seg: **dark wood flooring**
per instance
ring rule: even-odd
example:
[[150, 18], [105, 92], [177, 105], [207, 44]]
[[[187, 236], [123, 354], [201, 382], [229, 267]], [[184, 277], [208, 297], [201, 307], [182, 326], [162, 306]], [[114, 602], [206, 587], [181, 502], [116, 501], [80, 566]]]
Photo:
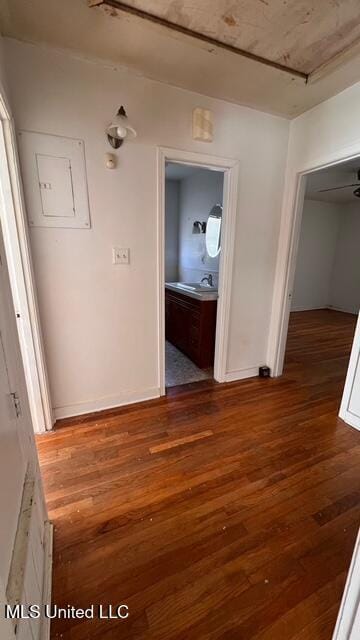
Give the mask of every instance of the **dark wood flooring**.
[[63, 421], [53, 433], [37, 438], [50, 516], [55, 526], [53, 601], [60, 605], [88, 606], [92, 603], [127, 603], [130, 613], [128, 620], [54, 620], [51, 637], [66, 640], [118, 639], [191, 640], [330, 640], [332, 634], [359, 523], [360, 511], [360, 434], [337, 418], [356, 317], [331, 311], [292, 313], [285, 372], [280, 379], [253, 379], [225, 385], [200, 385], [173, 395], [93, 417]]

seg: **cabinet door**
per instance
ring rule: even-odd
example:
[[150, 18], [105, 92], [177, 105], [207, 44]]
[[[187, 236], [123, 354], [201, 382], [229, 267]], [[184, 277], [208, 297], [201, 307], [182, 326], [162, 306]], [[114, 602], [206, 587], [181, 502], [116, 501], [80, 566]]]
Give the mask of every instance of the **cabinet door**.
[[176, 345], [182, 350], [186, 350], [188, 346], [189, 340], [188, 332], [189, 312], [187, 306], [180, 301], [177, 301], [174, 305], [173, 314], [174, 320], [173, 318], [174, 336], [176, 341]]
[[188, 339], [188, 352], [190, 357], [197, 363], [198, 358], [200, 353], [201, 340], [200, 323], [200, 313], [193, 309], [189, 316]]

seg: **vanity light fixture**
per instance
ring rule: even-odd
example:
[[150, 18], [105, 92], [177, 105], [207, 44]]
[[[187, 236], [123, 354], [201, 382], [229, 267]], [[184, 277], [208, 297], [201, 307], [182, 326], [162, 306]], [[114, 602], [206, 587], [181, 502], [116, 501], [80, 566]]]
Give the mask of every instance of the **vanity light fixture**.
[[193, 225], [193, 229], [192, 233], [195, 234], [206, 233], [206, 222], [194, 221]]
[[109, 125], [106, 130], [107, 137], [110, 144], [113, 148], [118, 149], [123, 143], [125, 138], [131, 137], [135, 138], [137, 134], [134, 128], [130, 125], [128, 121], [126, 112], [123, 106], [121, 106], [112, 122]]

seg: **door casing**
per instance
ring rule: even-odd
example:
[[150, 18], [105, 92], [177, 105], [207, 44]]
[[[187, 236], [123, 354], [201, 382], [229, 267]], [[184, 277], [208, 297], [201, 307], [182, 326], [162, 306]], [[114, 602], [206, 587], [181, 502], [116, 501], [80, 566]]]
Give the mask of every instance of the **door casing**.
[[158, 213], [157, 218], [158, 258], [157, 262], [158, 268], [157, 278], [158, 282], [158, 363], [160, 395], [165, 395], [165, 166], [166, 162], [185, 164], [224, 173], [223, 202], [222, 247], [220, 252], [218, 298], [216, 326], [216, 334], [214, 368], [214, 377], [217, 382], [224, 382], [226, 378], [226, 370], [229, 334], [230, 305], [234, 249], [239, 171], [239, 164], [237, 160], [165, 147], [159, 147], [157, 151], [158, 165]]

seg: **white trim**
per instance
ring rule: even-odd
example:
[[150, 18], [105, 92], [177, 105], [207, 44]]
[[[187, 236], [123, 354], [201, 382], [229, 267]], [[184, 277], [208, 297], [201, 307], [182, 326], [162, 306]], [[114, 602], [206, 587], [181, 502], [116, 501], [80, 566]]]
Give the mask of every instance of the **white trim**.
[[259, 367], [250, 367], [252, 368], [247, 368], [239, 370], [230, 371], [225, 374], [225, 382], [231, 382], [248, 378], [255, 377], [259, 376]]
[[360, 531], [357, 538], [347, 579], [332, 640], [358, 640], [359, 636], [356, 632], [360, 627]]
[[0, 209], [0, 213], [12, 292], [16, 315], [20, 343], [33, 426], [36, 433], [41, 433], [52, 428], [53, 424], [53, 419], [47, 373], [42, 340], [32, 268], [30, 251], [27, 233], [27, 225], [23, 202], [23, 198], [13, 125], [6, 111], [0, 106], [0, 115], [2, 119], [0, 131], [0, 188], [2, 205]]
[[135, 391], [126, 391], [119, 395], [101, 398], [95, 401], [83, 402], [72, 405], [61, 406], [54, 409], [54, 414], [56, 419], [59, 419], [79, 416], [84, 414], [97, 412], [122, 406], [157, 398], [160, 396], [160, 388], [156, 388], [154, 387], [147, 390]]
[[[268, 346], [267, 361], [273, 377], [281, 375], [283, 368], [289, 319], [292, 299], [292, 291], [294, 280], [297, 254], [300, 236], [301, 224], [306, 182], [304, 176], [296, 175], [293, 190], [289, 197], [289, 206], [294, 212], [293, 218], [284, 220], [280, 230], [278, 257], [279, 267], [277, 264]], [[280, 265], [286, 265], [281, 275], [281, 287], [278, 272]]]
[[[45, 522], [44, 535], [44, 563], [43, 582], [42, 603], [43, 607], [51, 604], [52, 582], [53, 552], [53, 526], [50, 521]], [[51, 619], [42, 615], [41, 622], [39, 640], [50, 640], [50, 629]]]
[[289, 169], [286, 174], [281, 219], [274, 287], [272, 309], [268, 342], [267, 361], [271, 369], [271, 376], [277, 376], [282, 375], [292, 293], [300, 231], [305, 187], [307, 174], [354, 159], [360, 156], [360, 140], [353, 145], [320, 157], [315, 161], [302, 167], [298, 171]]
[[[290, 311], [291, 313], [296, 312], [316, 311], [321, 310], [325, 310], [329, 309], [331, 308], [330, 307], [324, 305], [322, 306], [307, 306], [291, 307]], [[332, 308], [330, 309], [332, 310], [336, 310]]]
[[161, 396], [165, 395], [165, 297], [164, 293], [165, 289], [165, 260], [164, 256], [165, 240], [165, 173], [166, 151], [158, 147], [157, 152], [157, 166], [158, 170], [157, 183], [157, 206], [158, 210], [157, 221], [157, 277], [158, 287], [157, 296], [158, 318], [158, 332], [157, 336], [158, 346], [158, 384]]
[[357, 313], [349, 310], [334, 306], [330, 305], [323, 305], [321, 306], [307, 306], [291, 307], [290, 313], [291, 312], [304, 312], [309, 311], [324, 310], [337, 311], [342, 313], [346, 313], [352, 315], [357, 315]]
[[326, 307], [327, 309], [344, 313], [357, 316], [357, 313], [353, 311], [348, 311], [350, 310], [339, 307], [329, 305], [329, 306]]
[[222, 250], [220, 255], [218, 297], [216, 328], [216, 338], [214, 368], [214, 377], [217, 382], [224, 382], [226, 378], [226, 367], [228, 347], [231, 287], [233, 264], [236, 219], [237, 209], [237, 194], [239, 175], [239, 164], [238, 160], [158, 146], [157, 152], [158, 164], [158, 184], [157, 188], [158, 202], [157, 228], [158, 234], [158, 309], [158, 355], [159, 386], [161, 395], [165, 395], [165, 324], [164, 320], [165, 308], [165, 285], [164, 262], [165, 240], [165, 162], [177, 162], [216, 171], [222, 171], [224, 175], [222, 246]]
[[227, 370], [226, 372], [229, 338], [230, 309], [231, 299], [232, 281], [234, 252], [236, 217], [237, 211], [237, 197], [239, 174], [239, 168], [238, 163], [229, 165], [224, 175], [222, 241], [222, 246], [220, 255], [219, 270], [218, 299], [216, 325], [216, 334], [214, 368], [214, 377], [217, 382], [224, 382], [227, 378]]
[[345, 422], [356, 429], [360, 430], [360, 417], [352, 412], [349, 407], [353, 390], [354, 382], [357, 370], [360, 365], [360, 315], [358, 319], [353, 342], [347, 373], [342, 399], [340, 408], [339, 415]]

